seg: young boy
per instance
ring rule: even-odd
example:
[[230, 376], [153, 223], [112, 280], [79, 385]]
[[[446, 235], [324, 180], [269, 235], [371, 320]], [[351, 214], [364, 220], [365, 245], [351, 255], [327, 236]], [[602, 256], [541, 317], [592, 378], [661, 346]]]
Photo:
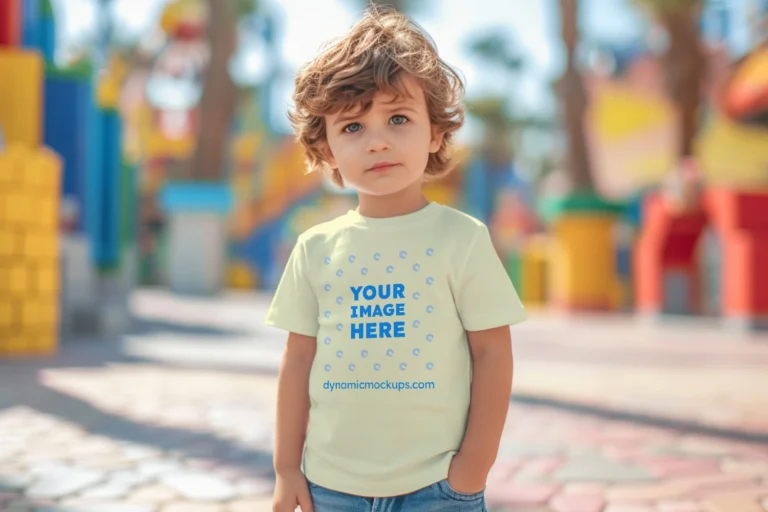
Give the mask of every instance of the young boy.
[[295, 111], [289, 115], [306, 153], [310, 170], [325, 170], [336, 184], [357, 191], [359, 208], [301, 234], [292, 252], [267, 315], [266, 323], [290, 332], [278, 383], [274, 511], [289, 512], [300, 506], [303, 512], [410, 511], [485, 511], [484, 489], [488, 472], [495, 460], [510, 398], [512, 374], [510, 326], [525, 319], [525, 311], [493, 247], [487, 227], [465, 213], [425, 200], [422, 182], [448, 172], [450, 141], [463, 122], [461, 80], [438, 56], [427, 35], [405, 17], [391, 10], [369, 10], [361, 21], [302, 70], [296, 80]]

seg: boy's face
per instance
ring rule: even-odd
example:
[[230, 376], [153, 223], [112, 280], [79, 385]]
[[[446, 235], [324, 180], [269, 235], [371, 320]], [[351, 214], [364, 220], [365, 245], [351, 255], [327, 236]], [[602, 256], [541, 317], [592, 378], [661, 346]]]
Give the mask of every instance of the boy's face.
[[345, 185], [355, 189], [362, 194], [381, 196], [394, 194], [421, 182], [430, 154], [438, 151], [443, 137], [432, 128], [423, 91], [412, 77], [405, 75], [402, 80], [408, 95], [400, 98], [379, 93], [374, 96], [372, 108], [362, 116], [356, 110], [325, 116], [327, 139], [326, 158], [331, 167], [338, 169], [343, 178]]

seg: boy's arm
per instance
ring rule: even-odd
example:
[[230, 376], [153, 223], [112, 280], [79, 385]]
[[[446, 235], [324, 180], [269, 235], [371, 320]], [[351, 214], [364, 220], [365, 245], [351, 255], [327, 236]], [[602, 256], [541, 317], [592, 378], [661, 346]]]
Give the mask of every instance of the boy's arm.
[[467, 331], [473, 363], [471, 397], [467, 427], [462, 445], [452, 464], [449, 482], [458, 492], [478, 492], [485, 487], [487, 476], [496, 459], [510, 401], [513, 370], [513, 360], [509, 325], [481, 331]]
[[277, 475], [300, 471], [302, 455], [308, 422], [309, 406], [309, 375], [316, 351], [316, 338], [290, 332], [278, 379], [277, 407], [274, 464], [275, 471]]

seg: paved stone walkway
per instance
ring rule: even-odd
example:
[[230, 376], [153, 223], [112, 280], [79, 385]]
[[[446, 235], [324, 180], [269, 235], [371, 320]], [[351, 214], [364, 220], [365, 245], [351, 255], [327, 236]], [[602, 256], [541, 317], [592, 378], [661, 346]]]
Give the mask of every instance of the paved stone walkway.
[[736, 431], [768, 440], [768, 385], [755, 385], [768, 379], [768, 333], [736, 335], [709, 321], [675, 322], [652, 325], [628, 317], [599, 315], [576, 318], [560, 317], [532, 312], [530, 320], [514, 329], [516, 364], [515, 386], [518, 396], [532, 396], [701, 425], [706, 428]]
[[[134, 333], [118, 343], [91, 341], [68, 343], [54, 360], [35, 362], [0, 362], [0, 510], [19, 512], [257, 512], [270, 510], [273, 477], [271, 465], [276, 367], [282, 347], [281, 338], [261, 327], [256, 298], [242, 297], [218, 301], [181, 301], [161, 294], [138, 297], [140, 321]], [[488, 505], [496, 512], [768, 512], [768, 444], [737, 442], [640, 424], [602, 419], [544, 407], [512, 403], [499, 458], [488, 485]], [[546, 338], [534, 325], [529, 331], [516, 333], [521, 345]], [[609, 395], [621, 397], [612, 387], [627, 389], [620, 377], [601, 384]], [[517, 368], [543, 355], [522, 356]], [[561, 376], [556, 372], [543, 376], [555, 381]]]

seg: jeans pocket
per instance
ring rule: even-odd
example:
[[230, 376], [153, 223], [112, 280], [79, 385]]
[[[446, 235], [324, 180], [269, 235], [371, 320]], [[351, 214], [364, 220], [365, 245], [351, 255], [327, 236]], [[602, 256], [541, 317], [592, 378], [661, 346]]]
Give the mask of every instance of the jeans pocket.
[[457, 501], [467, 502], [479, 500], [483, 498], [485, 492], [484, 490], [474, 493], [464, 493], [456, 490], [451, 487], [446, 478], [436, 483], [435, 485], [439, 494], [449, 499]]

